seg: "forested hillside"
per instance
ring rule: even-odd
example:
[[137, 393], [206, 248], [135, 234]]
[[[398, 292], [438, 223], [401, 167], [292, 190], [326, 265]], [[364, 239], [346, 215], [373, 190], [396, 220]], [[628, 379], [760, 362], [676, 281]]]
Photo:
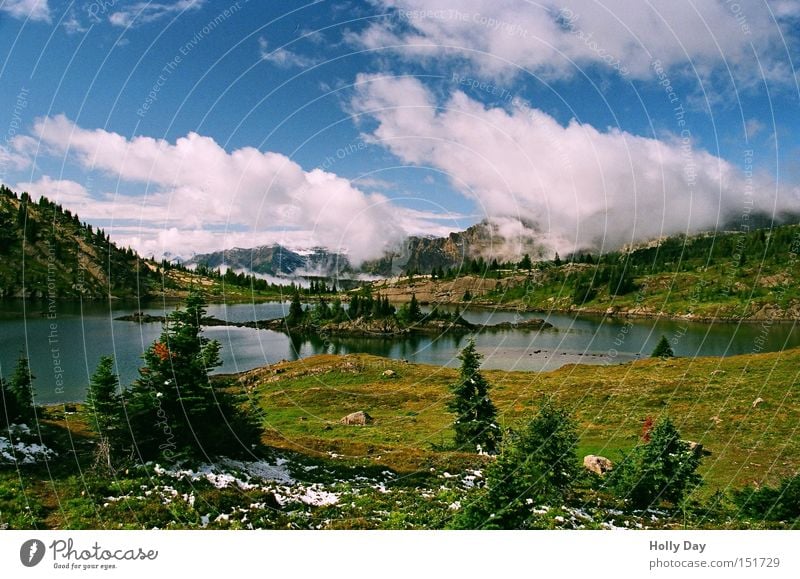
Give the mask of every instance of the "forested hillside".
[[0, 186], [0, 297], [78, 297], [97, 298], [111, 295], [122, 297], [147, 294], [161, 279], [131, 248], [120, 248], [111, 241], [107, 233], [81, 221], [78, 216], [43, 197], [35, 202], [26, 192], [18, 196], [5, 186]]

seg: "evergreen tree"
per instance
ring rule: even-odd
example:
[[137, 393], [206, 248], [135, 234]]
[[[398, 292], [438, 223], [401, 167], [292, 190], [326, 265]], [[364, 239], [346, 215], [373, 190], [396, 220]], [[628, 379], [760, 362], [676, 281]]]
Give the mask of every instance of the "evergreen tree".
[[314, 318], [319, 322], [324, 322], [328, 320], [332, 317], [330, 308], [327, 303], [325, 299], [320, 299], [314, 310]]
[[219, 355], [220, 343], [202, 336], [201, 321], [205, 314], [205, 302], [200, 294], [193, 291], [187, 299], [185, 309], [170, 314], [159, 339], [153, 343], [144, 355], [145, 365], [140, 371], [140, 376], [123, 398], [127, 410], [134, 445], [140, 456], [147, 460], [162, 456], [168, 460], [180, 454], [206, 458], [224, 452], [228, 454], [240, 452], [258, 440], [255, 424], [247, 415], [242, 413], [237, 399], [223, 390], [214, 388], [209, 379], [209, 372], [221, 364]]
[[649, 441], [634, 448], [608, 475], [607, 485], [615, 494], [628, 501], [635, 508], [647, 508], [666, 501], [676, 505], [703, 481], [696, 471], [701, 461], [701, 454], [690, 447], [688, 442], [682, 440], [679, 433], [672, 422], [668, 417], [663, 417], [649, 433]]
[[553, 262], [555, 266], [560, 266], [562, 263], [561, 259], [557, 251], [555, 254], [555, 256]]
[[628, 267], [618, 267], [614, 266], [609, 273], [609, 293], [612, 295], [624, 295], [636, 289], [636, 285], [631, 275]]
[[305, 316], [300, 299], [300, 292], [295, 288], [290, 306], [288, 315], [286, 317], [286, 322], [288, 327], [294, 327], [302, 324]]
[[526, 253], [518, 264], [518, 268], [522, 270], [532, 270], [532, 261], [528, 253]]
[[346, 317], [346, 314], [342, 305], [341, 298], [337, 297], [332, 301], [331, 312], [331, 317], [334, 322], [337, 323], [344, 321]]
[[13, 409], [13, 414], [9, 415], [9, 423], [20, 422], [26, 423], [35, 419], [34, 394], [33, 381], [35, 377], [30, 370], [28, 359], [24, 356], [20, 356], [14, 371], [11, 376], [8, 388], [12, 403], [7, 406]]
[[502, 436], [496, 421], [496, 409], [488, 394], [490, 386], [480, 372], [481, 356], [476, 350], [474, 340], [470, 340], [468, 344], [461, 352], [458, 357], [461, 362], [459, 381], [449, 387], [454, 396], [448, 404], [448, 409], [456, 415], [454, 425], [456, 445], [461, 448], [477, 448], [486, 453], [495, 453], [501, 440]]
[[415, 323], [423, 318], [423, 314], [421, 310], [420, 306], [416, 298], [415, 294], [412, 293], [411, 299], [409, 303], [407, 318], [409, 323]]
[[16, 401], [14, 396], [10, 392], [7, 384], [4, 379], [0, 375], [0, 431], [5, 430], [13, 419], [12, 417], [16, 415]]
[[358, 294], [353, 294], [350, 301], [348, 308], [348, 317], [353, 320], [357, 319], [360, 314], [360, 299]]
[[520, 432], [510, 432], [496, 461], [487, 467], [485, 488], [474, 491], [465, 502], [465, 507], [454, 522], [454, 526], [461, 528], [492, 528], [513, 529], [526, 528], [531, 514], [531, 505], [563, 501], [572, 489], [580, 471], [576, 455], [578, 437], [575, 423], [568, 413], [547, 400], [535, 418]]
[[379, 294], [376, 299], [373, 301], [371, 314], [373, 319], [379, 319], [384, 317], [383, 312], [383, 304], [382, 299]]
[[674, 352], [670, 344], [668, 339], [662, 335], [658, 343], [652, 352], [651, 357], [664, 359], [674, 357]]
[[91, 378], [87, 393], [86, 408], [90, 418], [90, 428], [98, 434], [111, 438], [115, 437], [121, 424], [121, 396], [119, 392], [119, 381], [117, 376], [114, 372], [114, 362], [112, 356], [102, 356]]

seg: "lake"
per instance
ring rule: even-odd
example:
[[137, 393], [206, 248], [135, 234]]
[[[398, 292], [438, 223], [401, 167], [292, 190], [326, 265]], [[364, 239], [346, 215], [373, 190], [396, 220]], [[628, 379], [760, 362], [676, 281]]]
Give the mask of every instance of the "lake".
[[[578, 316], [559, 313], [523, 313], [470, 308], [462, 314], [469, 322], [487, 324], [543, 317], [556, 328], [537, 332], [515, 331], [483, 332], [475, 336], [477, 348], [485, 357], [484, 368], [515, 370], [551, 370], [570, 363], [608, 364], [621, 363], [648, 356], [662, 334], [670, 338], [677, 356], [724, 356], [762, 351], [776, 351], [800, 345], [800, 330], [796, 323], [701, 323]], [[141, 307], [135, 303], [59, 302], [52, 320], [47, 317], [47, 303], [39, 301], [0, 300], [0, 375], [7, 379], [20, 353], [25, 353], [32, 363], [38, 403], [50, 403], [83, 400], [87, 382], [101, 355], [114, 355], [123, 385], [136, 379], [143, 352], [160, 335], [161, 324], [115, 321], [116, 317], [138, 311], [160, 316], [173, 310], [175, 306], [153, 303]], [[390, 339], [371, 338], [293, 339], [279, 332], [232, 327], [211, 327], [204, 334], [221, 342], [224, 365], [218, 370], [229, 374], [285, 360], [293, 360], [324, 352], [340, 354], [359, 352], [422, 363], [458, 366], [457, 354], [469, 338], [467, 334], [435, 336], [421, 335]], [[229, 321], [240, 322], [280, 317], [288, 310], [288, 303], [272, 302], [259, 304], [213, 304], [208, 307], [209, 314]]]

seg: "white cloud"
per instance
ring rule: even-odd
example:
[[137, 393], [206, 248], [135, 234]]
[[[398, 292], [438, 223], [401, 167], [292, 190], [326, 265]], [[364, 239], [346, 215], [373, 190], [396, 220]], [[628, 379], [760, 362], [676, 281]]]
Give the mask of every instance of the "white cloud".
[[51, 201], [72, 208], [87, 208], [91, 206], [92, 199], [85, 187], [79, 183], [69, 180], [61, 180], [53, 179], [48, 176], [44, 176], [35, 182], [21, 182], [16, 184], [16, 190], [28, 192], [35, 200], [42, 196], [46, 197]]
[[29, 19], [33, 21], [51, 22], [51, 18], [50, 11], [47, 0], [5, 0], [0, 6], [0, 10], [9, 14], [15, 18], [20, 19]]
[[313, 58], [299, 54], [288, 49], [281, 47], [270, 50], [268, 41], [263, 37], [259, 37], [259, 53], [262, 60], [272, 63], [281, 68], [309, 67], [319, 63], [319, 61]]
[[770, 4], [783, 26], [776, 24], [769, 9], [761, 2], [743, 0], [736, 2], [681, 0], [654, 0], [650, 2], [632, 2], [628, 0], [545, 0], [541, 2], [513, 0], [375, 0], [390, 13], [387, 18], [371, 25], [353, 39], [370, 48], [386, 47], [417, 59], [450, 55], [469, 60], [485, 73], [514, 74], [524, 69], [547, 76], [573, 75], [586, 65], [596, 65], [637, 78], [649, 78], [652, 60], [659, 59], [665, 67], [695, 68], [702, 77], [714, 70], [729, 67], [743, 78], [752, 78], [757, 65], [753, 52], [757, 52], [768, 77], [791, 81], [782, 35], [791, 29], [789, 22], [799, 16], [797, 6], [783, 1]]
[[109, 17], [109, 21], [113, 26], [130, 27], [151, 23], [166, 17], [186, 11], [191, 10], [200, 9], [204, 5], [204, 0], [180, 0], [170, 3], [146, 2], [138, 2], [112, 13]]
[[286, 238], [301, 246], [321, 245], [335, 251], [347, 252], [355, 262], [380, 256], [385, 248], [411, 232], [443, 233], [446, 228], [425, 215], [398, 207], [382, 194], [363, 192], [346, 179], [320, 169], [306, 171], [285, 155], [247, 147], [228, 152], [211, 138], [192, 133], [173, 142], [145, 137], [128, 138], [110, 131], [82, 129], [64, 115], [36, 119], [32, 130], [47, 154], [62, 154], [67, 162], [77, 162], [86, 172], [99, 171], [122, 182], [139, 185], [144, 192], [136, 195], [90, 194], [78, 183], [45, 178], [18, 186], [40, 194], [64, 196], [65, 204], [86, 218], [142, 221], [142, 234], [129, 242], [143, 252], [159, 255], [165, 251], [177, 252], [217, 250], [224, 239], [233, 236], [238, 245], [249, 247]]
[[69, 14], [62, 22], [62, 26], [67, 34], [83, 34], [88, 30], [78, 18], [75, 10], [70, 10]]
[[511, 111], [487, 107], [457, 91], [443, 106], [437, 107], [434, 97], [417, 79], [359, 75], [357, 92], [352, 104], [354, 111], [377, 120], [377, 128], [367, 136], [390, 150], [404, 162], [433, 167], [446, 173], [455, 188], [474, 200], [482, 215], [503, 224], [513, 235], [513, 221], [534, 226], [560, 252], [586, 247], [611, 247], [670, 234], [710, 229], [723, 220], [740, 216], [753, 207], [771, 212], [774, 202], [778, 210], [799, 208], [797, 191], [778, 190], [770, 179], [757, 176], [751, 188], [738, 170], [728, 162], [675, 137], [662, 140], [634, 135], [617, 129], [603, 131], [572, 121], [565, 127], [545, 113], [517, 102]]
[[24, 169], [30, 166], [30, 160], [28, 155], [21, 153], [15, 145], [21, 142], [17, 136], [11, 142], [11, 149], [0, 144], [0, 174], [4, 175], [10, 170], [17, 170]]

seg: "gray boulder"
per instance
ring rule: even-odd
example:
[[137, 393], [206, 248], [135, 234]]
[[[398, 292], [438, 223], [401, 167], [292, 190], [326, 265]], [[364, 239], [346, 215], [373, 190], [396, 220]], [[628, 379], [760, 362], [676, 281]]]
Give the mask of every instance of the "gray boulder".
[[583, 464], [586, 469], [598, 475], [602, 476], [614, 468], [612, 461], [604, 457], [595, 455], [586, 455], [583, 460]]
[[363, 411], [357, 411], [346, 416], [342, 418], [339, 422], [346, 425], [357, 425], [362, 426], [370, 423], [374, 420], [370, 415]]

